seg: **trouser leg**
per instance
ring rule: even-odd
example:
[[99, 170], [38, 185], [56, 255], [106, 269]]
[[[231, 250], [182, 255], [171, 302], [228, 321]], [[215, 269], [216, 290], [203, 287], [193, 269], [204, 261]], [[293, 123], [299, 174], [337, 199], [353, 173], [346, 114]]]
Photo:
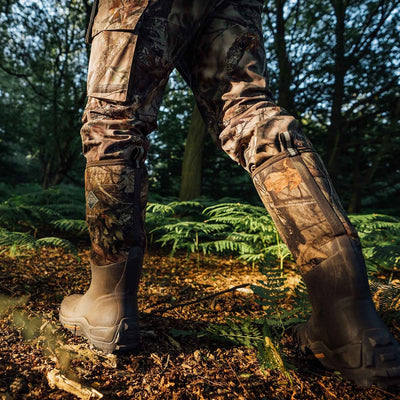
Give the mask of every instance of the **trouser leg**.
[[[137, 228], [132, 227], [132, 220], [140, 220], [139, 216], [134, 215], [136, 211], [142, 215], [144, 206], [124, 207], [130, 202], [131, 191], [123, 186], [128, 183], [140, 192], [140, 198], [146, 198], [146, 175], [144, 162], [149, 146], [147, 135], [156, 128], [156, 118], [169, 75], [180, 56], [189, 43], [196, 29], [212, 7], [214, 0], [189, 4], [184, 0], [172, 0], [160, 1], [152, 0], [140, 18], [140, 26], [130, 31], [101, 31], [93, 39], [88, 78], [88, 101], [84, 114], [82, 132], [83, 152], [88, 161], [86, 173], [87, 201], [87, 216], [92, 243], [93, 256], [97, 263], [103, 264], [109, 261], [115, 261], [133, 244], [141, 245], [143, 238], [139, 239]], [[118, 221], [118, 235], [124, 239], [117, 239], [116, 235], [110, 236], [110, 218], [103, 211], [102, 202], [97, 203], [98, 193], [107, 193], [107, 186], [114, 186], [119, 182], [123, 182], [117, 187], [118, 195], [101, 196], [103, 202], [110, 202], [108, 208], [113, 210], [112, 221]], [[100, 0], [99, 7], [100, 20], [105, 22], [106, 28], [110, 24], [102, 7], [106, 2]], [[96, 17], [94, 24], [94, 32], [99, 31], [99, 24]], [[121, 13], [126, 10], [122, 6]], [[111, 15], [115, 15], [114, 8]], [[142, 219], [139, 226], [143, 226]]]
[[242, 1], [219, 1], [216, 11], [205, 23], [206, 27], [197, 38], [194, 46], [196, 53], [189, 50], [181, 62], [181, 67], [193, 89], [206, 122], [222, 149], [235, 161], [239, 163], [251, 174], [260, 197], [271, 215], [282, 238], [288, 246], [298, 264], [307, 286], [313, 308], [313, 315], [307, 324], [296, 329], [302, 348], [309, 347], [325, 366], [337, 369], [345, 376], [363, 385], [374, 383], [386, 384], [385, 378], [392, 375], [392, 383], [400, 376], [400, 348], [377, 314], [370, 295], [365, 265], [359, 240], [340, 203], [324, 166], [296, 120], [272, 101], [266, 77], [260, 19], [260, 2], [254, 0], [242, 5]]
[[[140, 87], [137, 93], [130, 93], [129, 86], [133, 70], [132, 58], [137, 49], [138, 36], [131, 32], [103, 31], [94, 38], [90, 66], [88, 91], [89, 97], [83, 120], [84, 124], [81, 131], [84, 155], [88, 159], [85, 174], [86, 198], [86, 215], [91, 243], [91, 265], [92, 279], [88, 291], [83, 295], [72, 295], [63, 300], [60, 311], [60, 320], [67, 329], [87, 337], [92, 344], [106, 352], [126, 351], [139, 346], [139, 335], [137, 294], [145, 247], [145, 235], [144, 224], [147, 193], [147, 171], [144, 163], [148, 147], [147, 134], [155, 127], [156, 107], [161, 101], [163, 86], [167, 80], [170, 70], [164, 69], [165, 76], [159, 87], [153, 82], [144, 88]], [[115, 70], [114, 59], [120, 66], [117, 76], [112, 76]], [[102, 60], [104, 54], [109, 55]]]
[[[104, 30], [111, 26], [117, 29], [114, 19], [126, 12], [135, 12], [122, 3], [118, 13], [114, 8], [107, 10], [108, 1], [99, 1], [99, 13], [93, 25], [96, 35], [93, 39], [88, 78], [88, 100], [83, 119], [84, 124], [81, 131], [83, 150], [87, 163], [85, 176], [86, 194], [86, 213], [92, 248], [91, 257], [92, 282], [85, 295], [75, 295], [65, 298], [61, 306], [60, 319], [64, 326], [74, 332], [86, 336], [92, 344], [107, 352], [122, 351], [137, 347], [139, 339], [137, 293], [145, 245], [144, 221], [147, 191], [147, 173], [144, 163], [148, 148], [147, 136], [156, 126], [156, 118], [166, 83], [175, 63], [193, 33], [193, 27], [199, 24], [213, 1], [196, 2], [189, 4], [183, 0], [150, 1], [148, 6], [140, 18], [140, 24], [130, 30]], [[131, 6], [141, 10], [141, 6], [135, 3]]]

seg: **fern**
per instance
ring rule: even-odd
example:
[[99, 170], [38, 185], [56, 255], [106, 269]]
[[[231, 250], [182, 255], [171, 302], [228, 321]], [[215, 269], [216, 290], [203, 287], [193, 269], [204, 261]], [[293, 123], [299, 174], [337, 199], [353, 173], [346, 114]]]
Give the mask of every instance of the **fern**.
[[78, 233], [86, 232], [88, 231], [86, 222], [85, 220], [67, 219], [59, 219], [52, 222], [52, 225], [64, 231], [70, 232], [70, 231], [80, 234]]
[[173, 215], [174, 213], [174, 208], [169, 205], [166, 205], [158, 203], [148, 203], [147, 206], [147, 213], [152, 213], [156, 215], [160, 215], [164, 216], [169, 215]]
[[199, 246], [203, 250], [204, 254], [212, 253], [216, 253], [223, 254], [229, 253], [238, 254], [236, 253], [242, 254], [250, 252], [253, 248], [252, 246], [244, 242], [240, 242], [232, 240], [227, 239], [225, 240], [216, 240], [208, 242], [203, 243]]
[[24, 184], [19, 187], [15, 188], [16, 193], [9, 198], [6, 202], [12, 205], [42, 205], [44, 206], [54, 204], [69, 204], [74, 203], [84, 205], [84, 189], [70, 185], [61, 185], [44, 190], [39, 186], [28, 185], [26, 188]]
[[172, 244], [171, 254], [174, 254], [175, 251], [179, 249], [186, 249], [188, 253], [193, 252], [199, 252], [199, 238], [208, 238], [212, 237], [212, 234], [217, 233], [225, 229], [224, 225], [214, 224], [208, 224], [203, 222], [189, 221], [180, 221], [174, 224], [165, 225], [153, 231], [157, 231], [161, 230], [166, 232], [162, 236], [157, 242], [161, 242], [163, 247], [167, 244]]
[[[272, 220], [264, 208], [246, 204], [234, 203], [223, 203], [208, 208], [203, 212], [210, 216], [207, 222], [222, 223], [231, 226], [232, 232], [229, 233], [224, 240], [224, 247], [229, 248], [225, 241], [230, 241], [241, 244], [237, 247], [239, 258], [254, 265], [262, 265], [268, 262], [273, 263], [278, 257], [282, 268], [284, 259], [291, 256], [285, 245], [280, 243], [280, 240]], [[235, 248], [235, 246], [230, 247]]]
[[[264, 208], [238, 203], [222, 203], [204, 209], [203, 214], [207, 217], [205, 221], [201, 219], [195, 220], [202, 215], [197, 213], [202, 207], [202, 203], [195, 201], [193, 202], [172, 202], [166, 205], [152, 204], [147, 208], [150, 213], [146, 221], [153, 225], [153, 229], [149, 230], [151, 235], [161, 236], [156, 240], [164, 246], [171, 246], [171, 254], [180, 249], [185, 249], [188, 253], [202, 250], [204, 254], [215, 253], [236, 255], [244, 261], [260, 265], [266, 262], [275, 262], [274, 259], [279, 258], [282, 267], [284, 258], [290, 257], [290, 253], [284, 245], [280, 243], [273, 223]], [[190, 214], [194, 209], [194, 215]]]
[[0, 228], [0, 247], [6, 247], [0, 253], [8, 252], [10, 256], [21, 255], [23, 251], [30, 250], [36, 250], [45, 247], [49, 246], [54, 247], [59, 247], [67, 250], [73, 252], [71, 253], [77, 254], [75, 246], [70, 242], [68, 240], [55, 237], [46, 237], [38, 239], [31, 235], [27, 233], [19, 232], [10, 232], [3, 228]]
[[37, 239], [36, 243], [36, 247], [38, 248], [50, 246], [51, 247], [57, 247], [65, 249], [65, 250], [70, 251], [74, 254], [78, 254], [77, 253], [75, 246], [69, 241], [68, 240], [56, 237], [46, 237], [38, 239]]
[[270, 217], [264, 208], [240, 203], [223, 203], [205, 209], [203, 214], [210, 216], [209, 221], [231, 225], [234, 229], [234, 231], [244, 231], [249, 233], [258, 232], [263, 232], [273, 234], [274, 230], [274, 226]]
[[55, 218], [59, 218], [62, 216], [55, 211], [42, 206], [22, 205], [11, 205], [7, 202], [0, 205], [0, 225], [10, 229], [19, 229], [17, 228], [36, 230], [41, 225], [43, 225]]
[[376, 272], [381, 268], [391, 271], [392, 273], [400, 268], [400, 218], [379, 214], [368, 214], [364, 215], [350, 215], [351, 222], [356, 226], [363, 248], [363, 252], [369, 272]]
[[27, 233], [19, 232], [10, 232], [3, 228], [0, 228], [0, 246], [14, 246], [23, 247], [27, 249], [31, 249], [35, 247], [36, 239], [31, 235]]
[[5, 247], [3, 251], [7, 251], [12, 255], [18, 255], [25, 250], [36, 250], [46, 246], [60, 247], [76, 253], [75, 247], [66, 238], [47, 236], [47, 232], [52, 232], [56, 228], [63, 232], [76, 235], [86, 231], [86, 225], [84, 221], [84, 189], [68, 185], [63, 185], [45, 190], [38, 185], [27, 184], [29, 185], [20, 185], [11, 189], [12, 194], [7, 200], [0, 204], [0, 246]]
[[85, 207], [84, 202], [80, 202], [78, 203], [64, 203], [48, 204], [46, 207], [51, 210], [55, 211], [64, 217], [64, 218], [79, 219], [83, 220], [85, 217]]
[[290, 380], [290, 376], [287, 370], [287, 365], [280, 353], [277, 346], [272, 338], [268, 325], [264, 322], [261, 328], [248, 317], [247, 318], [225, 319], [226, 324], [222, 325], [211, 324], [205, 331], [212, 338], [219, 340], [225, 340], [238, 345], [243, 345], [250, 348], [256, 348], [258, 352], [257, 356], [259, 360], [260, 364], [263, 369], [270, 369], [279, 370], [284, 376]]
[[205, 331], [208, 335], [208, 336], [218, 340], [224, 340], [235, 344], [242, 345], [250, 348], [257, 347], [258, 343], [263, 341], [263, 336], [259, 327], [249, 318], [239, 318], [233, 319], [227, 318], [224, 325], [218, 324], [210, 324], [209, 326]]
[[292, 309], [283, 308], [282, 304], [286, 303], [287, 305], [289, 296], [287, 290], [286, 277], [281, 269], [270, 270], [262, 267], [262, 272], [266, 277], [265, 281], [260, 280], [257, 285], [252, 285], [252, 289], [257, 297], [256, 302], [262, 306], [266, 312], [266, 314], [261, 321], [269, 326], [273, 334], [281, 338], [288, 328], [294, 325], [305, 321], [312, 308], [309, 303], [305, 285], [302, 281], [295, 287], [294, 294], [294, 305]]

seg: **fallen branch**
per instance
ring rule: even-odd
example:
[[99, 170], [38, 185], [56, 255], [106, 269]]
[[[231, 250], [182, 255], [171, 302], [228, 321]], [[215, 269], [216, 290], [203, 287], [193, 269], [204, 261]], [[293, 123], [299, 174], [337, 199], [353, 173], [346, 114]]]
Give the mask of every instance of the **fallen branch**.
[[47, 379], [50, 387], [60, 389], [72, 394], [82, 399], [88, 400], [93, 398], [97, 398], [99, 399], [103, 398], [103, 394], [91, 387], [85, 386], [79, 383], [74, 381], [67, 378], [57, 369], [53, 369], [47, 373]]
[[198, 299], [187, 302], [177, 304], [158, 310], [154, 310], [148, 313], [147, 315], [151, 315], [165, 312], [173, 309], [190, 305], [202, 302], [223, 294], [230, 292], [235, 291], [239, 289], [247, 287], [251, 285], [249, 282], [248, 284], [244, 284], [232, 287], [223, 291], [217, 292]]

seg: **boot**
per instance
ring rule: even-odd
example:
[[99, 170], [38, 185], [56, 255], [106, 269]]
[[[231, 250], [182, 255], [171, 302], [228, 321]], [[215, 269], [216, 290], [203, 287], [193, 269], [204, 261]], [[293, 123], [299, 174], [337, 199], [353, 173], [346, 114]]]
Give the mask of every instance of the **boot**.
[[94, 346], [107, 353], [120, 352], [134, 349], [139, 346], [139, 329], [137, 299], [137, 292], [141, 273], [145, 244], [144, 222], [147, 191], [147, 174], [144, 165], [111, 160], [88, 163], [85, 176], [86, 188], [87, 222], [92, 245], [91, 262], [92, 281], [88, 290], [84, 295], [74, 295], [66, 297], [62, 302], [59, 315], [62, 325], [75, 334], [85, 336]]
[[279, 135], [281, 151], [254, 170], [252, 175], [257, 191], [274, 221], [281, 236], [293, 254], [307, 287], [313, 310], [312, 315], [308, 322], [294, 328], [295, 340], [303, 352], [311, 351], [324, 367], [338, 371], [345, 377], [363, 386], [375, 384], [386, 386], [400, 383], [400, 347], [378, 315], [371, 297], [365, 265], [359, 240], [354, 229], [345, 215], [322, 162], [311, 146], [294, 146], [291, 131]]
[[107, 353], [121, 352], [134, 349], [139, 347], [139, 329], [137, 299], [137, 285], [143, 257], [143, 250], [139, 247], [133, 247], [129, 253], [127, 261], [101, 266], [91, 263], [92, 280], [88, 291], [83, 295], [76, 294], [66, 297], [62, 302], [59, 316], [62, 325], [76, 335], [85, 336], [97, 348]]

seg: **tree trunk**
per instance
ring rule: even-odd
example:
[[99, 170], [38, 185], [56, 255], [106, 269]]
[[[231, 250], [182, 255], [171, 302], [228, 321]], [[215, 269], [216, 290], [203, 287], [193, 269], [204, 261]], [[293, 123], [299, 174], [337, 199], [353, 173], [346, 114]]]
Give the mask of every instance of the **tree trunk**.
[[50, 183], [50, 178], [52, 163], [52, 158], [51, 160], [50, 158], [45, 161], [42, 161], [42, 187], [44, 190], [49, 188]]
[[275, 46], [278, 61], [279, 73], [279, 86], [278, 105], [292, 113], [294, 112], [293, 99], [290, 90], [290, 85], [292, 78], [290, 61], [287, 54], [285, 32], [284, 6], [287, 0], [275, 0], [276, 14], [276, 23]]
[[334, 83], [334, 90], [332, 102], [330, 125], [328, 131], [328, 138], [327, 142], [328, 158], [327, 167], [334, 182], [336, 179], [336, 170], [335, 165], [340, 148], [344, 128], [342, 112], [342, 108], [344, 96], [344, 80], [346, 72], [345, 59], [345, 38], [344, 40], [346, 4], [344, 0], [334, 0], [332, 3], [336, 18], [335, 34], [336, 42], [335, 48]]
[[206, 136], [207, 130], [196, 103], [193, 110], [187, 137], [184, 154], [182, 166], [181, 184], [179, 198], [181, 201], [190, 200], [199, 197], [201, 192], [202, 163], [203, 159], [204, 141]]

